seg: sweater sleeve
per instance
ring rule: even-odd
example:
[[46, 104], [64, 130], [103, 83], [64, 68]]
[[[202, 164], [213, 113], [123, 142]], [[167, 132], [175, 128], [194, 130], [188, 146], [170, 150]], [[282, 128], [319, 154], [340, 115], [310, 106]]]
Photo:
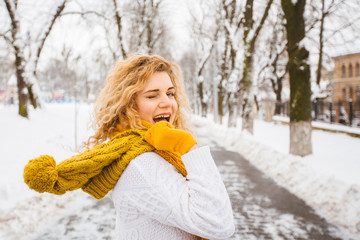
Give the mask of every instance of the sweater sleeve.
[[187, 170], [186, 185], [180, 197], [178, 204], [173, 207], [171, 212], [166, 220], [181, 228], [199, 236], [212, 239], [224, 239], [229, 237], [233, 234], [235, 229], [233, 221], [233, 214], [229, 197], [218, 170], [211, 155], [209, 147], [206, 146], [190, 152], [182, 156], [183, 162]]
[[234, 226], [232, 209], [228, 195], [217, 168], [210, 153], [209, 147], [202, 147], [181, 156], [188, 173], [186, 178], [181, 175], [172, 165], [155, 153], [146, 153], [139, 156], [133, 160], [123, 174], [113, 191], [122, 191], [122, 200], [126, 197], [130, 202], [131, 208], [148, 217], [155, 219], [164, 224], [176, 227], [192, 234], [202, 237], [212, 239], [225, 239], [231, 236], [234, 232]]

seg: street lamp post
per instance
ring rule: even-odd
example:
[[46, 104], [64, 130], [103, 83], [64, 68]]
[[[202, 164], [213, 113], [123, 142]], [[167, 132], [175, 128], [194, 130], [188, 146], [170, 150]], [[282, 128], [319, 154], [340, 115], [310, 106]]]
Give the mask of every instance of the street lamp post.
[[349, 101], [349, 126], [352, 126], [353, 110], [352, 107], [352, 98], [350, 98]]

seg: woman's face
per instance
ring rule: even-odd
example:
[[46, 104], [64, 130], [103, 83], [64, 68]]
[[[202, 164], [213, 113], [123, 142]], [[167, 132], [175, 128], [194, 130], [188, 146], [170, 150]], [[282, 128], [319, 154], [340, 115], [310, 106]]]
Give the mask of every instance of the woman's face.
[[156, 72], [150, 77], [145, 86], [144, 90], [137, 93], [135, 100], [138, 109], [138, 113], [141, 119], [153, 124], [160, 121], [167, 121], [172, 124], [173, 124], [177, 110], [178, 110], [178, 105], [175, 99], [175, 89], [169, 76], [166, 72]]

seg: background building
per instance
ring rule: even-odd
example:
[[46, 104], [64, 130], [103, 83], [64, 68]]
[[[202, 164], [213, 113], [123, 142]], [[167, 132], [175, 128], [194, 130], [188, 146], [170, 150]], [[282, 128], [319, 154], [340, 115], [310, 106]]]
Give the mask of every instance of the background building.
[[336, 117], [335, 121], [337, 122], [355, 125], [360, 125], [360, 52], [355, 53], [338, 56], [333, 58], [335, 64], [334, 69], [334, 74], [332, 83], [333, 87], [332, 101], [336, 112]]

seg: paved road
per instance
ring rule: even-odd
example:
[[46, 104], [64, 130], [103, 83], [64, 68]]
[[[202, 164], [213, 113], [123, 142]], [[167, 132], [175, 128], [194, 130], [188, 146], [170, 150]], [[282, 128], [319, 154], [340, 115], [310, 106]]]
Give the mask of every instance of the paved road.
[[218, 145], [216, 142], [206, 139], [200, 137], [199, 142], [204, 141], [212, 147], [212, 154], [218, 166], [230, 196], [234, 212], [236, 224], [236, 232], [232, 239], [325, 239], [323, 240], [341, 239], [341, 232], [337, 227], [332, 225], [315, 213], [313, 209], [307, 206], [305, 202], [278, 185], [271, 179], [265, 175], [252, 165], [238, 153], [228, 151]]

